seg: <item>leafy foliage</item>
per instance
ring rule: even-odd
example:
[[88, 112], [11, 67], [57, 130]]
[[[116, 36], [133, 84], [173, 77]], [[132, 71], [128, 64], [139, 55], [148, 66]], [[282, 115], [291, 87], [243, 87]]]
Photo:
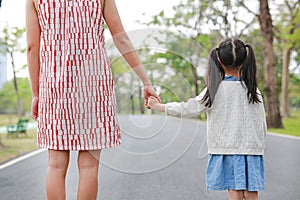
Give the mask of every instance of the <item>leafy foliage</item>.
[[2, 31], [2, 37], [1, 35], [0, 45], [5, 48], [3, 48], [4, 53], [17, 52], [25, 53], [26, 49], [23, 47], [25, 46], [20, 43], [20, 39], [23, 37], [25, 30], [25, 28], [21, 29], [17, 27], [5, 27]]
[[[23, 46], [20, 41], [25, 31], [25, 28], [21, 29], [17, 27], [10, 27], [12, 28], [5, 27], [2, 32], [3, 37], [0, 41], [0, 46], [2, 46], [1, 50], [4, 52], [1, 52], [7, 54], [10, 56], [11, 60], [11, 64], [13, 72], [13, 81], [14, 89], [17, 99], [17, 112], [19, 116], [20, 118], [23, 112], [22, 99], [21, 99], [19, 90], [18, 86], [16, 73], [19, 68], [15, 65], [15, 53], [25, 53], [26, 49]], [[26, 65], [23, 65], [22, 68], [26, 67]]]
[[[1, 90], [0, 91], [0, 113], [4, 113], [15, 114], [17, 109], [16, 110], [17, 102], [17, 98], [15, 94], [13, 81], [10, 81], [3, 85], [3, 86]], [[28, 78], [17, 78], [17, 82], [19, 87], [19, 94], [23, 104], [23, 112], [30, 112], [31, 100], [31, 94], [30, 83]]]

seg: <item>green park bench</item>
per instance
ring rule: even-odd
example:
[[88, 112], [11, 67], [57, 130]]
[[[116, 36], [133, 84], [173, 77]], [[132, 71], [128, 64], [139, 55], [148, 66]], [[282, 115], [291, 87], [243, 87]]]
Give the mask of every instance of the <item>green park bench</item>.
[[27, 135], [27, 127], [29, 120], [30, 119], [19, 119], [17, 124], [15, 125], [8, 125], [7, 128], [7, 137], [14, 136], [18, 137], [19, 134], [23, 134]]

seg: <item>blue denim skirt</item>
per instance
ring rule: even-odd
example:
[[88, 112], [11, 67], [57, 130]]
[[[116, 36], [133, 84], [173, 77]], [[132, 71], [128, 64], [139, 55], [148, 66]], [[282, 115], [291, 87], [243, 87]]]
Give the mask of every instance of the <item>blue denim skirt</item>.
[[238, 190], [259, 191], [264, 190], [265, 181], [264, 174], [264, 159], [262, 155], [209, 155], [208, 161], [208, 165], [206, 175], [206, 188], [209, 190]]

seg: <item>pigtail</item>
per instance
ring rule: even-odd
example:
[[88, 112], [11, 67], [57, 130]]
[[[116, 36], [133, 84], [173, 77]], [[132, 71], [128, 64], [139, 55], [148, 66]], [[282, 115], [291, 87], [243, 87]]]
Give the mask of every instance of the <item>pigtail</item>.
[[225, 73], [220, 63], [219, 63], [217, 54], [219, 53], [219, 49], [218, 48], [214, 48], [216, 49], [211, 50], [209, 59], [208, 64], [208, 68], [206, 76], [206, 84], [207, 90], [205, 94], [201, 100], [201, 102], [205, 104], [205, 106], [210, 107], [211, 107], [218, 89], [219, 85], [223, 79], [225, 75]]
[[256, 61], [253, 49], [251, 45], [248, 44], [243, 47], [248, 49], [248, 54], [240, 70], [240, 76], [244, 82], [244, 83], [248, 90], [247, 94], [249, 102], [250, 103], [257, 103], [261, 102], [261, 101], [258, 96], [257, 89], [257, 83], [256, 74], [257, 70]]

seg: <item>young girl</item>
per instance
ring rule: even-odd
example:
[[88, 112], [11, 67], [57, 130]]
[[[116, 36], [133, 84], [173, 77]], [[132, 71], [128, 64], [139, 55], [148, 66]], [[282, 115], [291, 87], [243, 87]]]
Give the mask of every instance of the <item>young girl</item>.
[[265, 114], [262, 97], [257, 87], [256, 72], [256, 61], [252, 47], [248, 44], [245, 45], [241, 40], [230, 38], [222, 41], [217, 48], [211, 50], [208, 63], [208, 72], [206, 76], [206, 87], [199, 96], [180, 103], [176, 102], [162, 104], [154, 97], [150, 97], [148, 102], [151, 109], [167, 113], [169, 115], [179, 117], [189, 117], [198, 115], [203, 112], [207, 112], [207, 141], [209, 158], [206, 176], [206, 186], [208, 190], [228, 190], [229, 200], [254, 200], [258, 199], [258, 191], [264, 190], [264, 159], [263, 157], [265, 144], [266, 128]]

